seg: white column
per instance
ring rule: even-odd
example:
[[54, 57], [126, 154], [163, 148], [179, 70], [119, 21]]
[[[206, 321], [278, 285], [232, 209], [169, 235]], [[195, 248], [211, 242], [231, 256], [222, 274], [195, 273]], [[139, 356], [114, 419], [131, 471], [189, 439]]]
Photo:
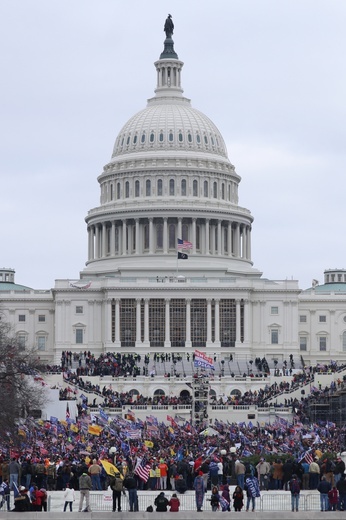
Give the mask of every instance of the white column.
[[[106, 351], [108, 351], [107, 346], [109, 347], [113, 346], [112, 341], [112, 323], [111, 319], [112, 309], [112, 299], [106, 299], [103, 303], [103, 310], [105, 322], [105, 335]], [[90, 341], [94, 338], [90, 337]]]
[[240, 343], [240, 330], [241, 332], [240, 323], [240, 315], [241, 317], [240, 308], [240, 300], [237, 299], [236, 302], [236, 344], [239, 343]]
[[124, 257], [127, 253], [126, 241], [126, 237], [127, 233], [126, 232], [127, 226], [126, 219], [123, 219], [122, 222], [122, 255], [124, 255]]
[[195, 254], [196, 252], [196, 218], [193, 218], [192, 221], [192, 254]]
[[122, 324], [120, 322], [120, 299], [115, 299], [115, 346], [121, 346], [120, 339], [120, 334], [121, 326]]
[[96, 258], [100, 258], [100, 236], [99, 225], [96, 225], [95, 241], [96, 257]]
[[115, 221], [112, 221], [111, 226], [110, 246], [110, 254], [111, 256], [115, 256], [115, 225], [116, 225]]
[[168, 219], [169, 218], [165, 217], [163, 219], [163, 253], [166, 254], [168, 253]]
[[214, 300], [215, 304], [215, 334], [214, 345], [215, 347], [219, 347], [221, 346], [220, 339], [220, 326], [219, 307], [220, 302], [219, 298]]
[[236, 223], [235, 236], [235, 257], [237, 257], [237, 259], [240, 255], [240, 226], [238, 222]]
[[251, 226], [249, 226], [248, 235], [248, 259], [251, 260]]
[[141, 299], [137, 298], [139, 299], [136, 299], [136, 348], [137, 346], [141, 347], [142, 346], [141, 335]]
[[145, 299], [144, 302], [144, 344], [145, 346], [149, 346], [149, 299]]
[[216, 254], [215, 241], [215, 233], [216, 229], [215, 225], [211, 224], [210, 227], [210, 238], [211, 244], [210, 250], [211, 248], [211, 254], [214, 256]]
[[244, 300], [244, 343], [248, 343], [249, 339], [249, 302], [248, 300]]
[[105, 258], [106, 256], [107, 235], [107, 233], [106, 222], [102, 223], [102, 258]]
[[186, 334], [185, 347], [191, 347], [191, 299], [186, 299]]
[[182, 238], [182, 217], [178, 217], [178, 223], [177, 238], [183, 239]]
[[230, 220], [228, 223], [228, 256], [230, 256], [231, 257], [233, 253], [232, 233], [232, 223]]
[[211, 343], [211, 330], [212, 322], [211, 303], [211, 299], [207, 299], [207, 345], [208, 347]]
[[135, 218], [135, 254], [138, 255], [139, 253], [139, 248], [140, 230], [140, 225], [138, 217], [136, 220]]
[[210, 254], [209, 249], [210, 249], [209, 242], [209, 219], [205, 219], [205, 245], [206, 251], [205, 249], [205, 254], [208, 255]]
[[152, 254], [153, 254], [154, 248], [153, 249], [154, 241], [154, 233], [153, 222], [153, 218], [149, 218], [149, 253]]
[[222, 253], [222, 246], [221, 229], [221, 220], [219, 220], [217, 226], [218, 245], [218, 255], [219, 257]]
[[164, 346], [167, 347], [171, 347], [170, 336], [170, 299], [166, 299], [165, 302], [165, 341]]

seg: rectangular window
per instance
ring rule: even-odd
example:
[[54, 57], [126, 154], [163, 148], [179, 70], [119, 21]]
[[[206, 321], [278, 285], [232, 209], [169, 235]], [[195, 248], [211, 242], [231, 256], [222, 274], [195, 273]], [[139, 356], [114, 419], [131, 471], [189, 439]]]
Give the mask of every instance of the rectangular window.
[[82, 344], [83, 342], [83, 329], [76, 329], [76, 344]]
[[302, 336], [299, 338], [300, 344], [300, 351], [307, 351], [307, 338], [306, 336]]
[[321, 323], [325, 323], [326, 321], [326, 315], [320, 315], [319, 318], [319, 322]]
[[327, 337], [325, 336], [321, 336], [319, 339], [319, 343], [320, 351], [326, 351], [327, 349]]
[[274, 315], [278, 315], [279, 313], [278, 306], [272, 306], [271, 309], [271, 314]]
[[300, 315], [299, 317], [300, 323], [306, 323], [307, 321], [307, 316], [305, 315]]
[[38, 336], [37, 339], [37, 349], [42, 351], [45, 350], [46, 346], [46, 337], [44, 336]]
[[21, 315], [18, 316], [19, 323], [20, 322], [25, 322], [26, 320], [26, 316], [21, 314]]
[[76, 314], [83, 314], [83, 306], [76, 306]]
[[46, 319], [45, 315], [39, 315], [38, 317], [38, 321], [41, 322], [45, 322], [46, 320]]
[[278, 344], [278, 329], [272, 329], [271, 332], [271, 344]]

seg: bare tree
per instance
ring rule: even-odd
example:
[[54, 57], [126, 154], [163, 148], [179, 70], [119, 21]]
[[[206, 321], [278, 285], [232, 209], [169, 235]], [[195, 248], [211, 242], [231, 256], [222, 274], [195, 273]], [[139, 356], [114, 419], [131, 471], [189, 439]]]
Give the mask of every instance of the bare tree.
[[11, 332], [11, 326], [1, 316], [0, 325], [0, 382], [1, 402], [0, 425], [0, 438], [4, 439], [11, 438], [11, 445], [17, 445], [18, 436], [18, 424], [21, 419], [27, 417], [32, 410], [40, 410], [47, 398], [46, 386], [43, 385], [42, 375], [42, 369], [39, 363], [39, 358], [35, 350], [22, 347]]

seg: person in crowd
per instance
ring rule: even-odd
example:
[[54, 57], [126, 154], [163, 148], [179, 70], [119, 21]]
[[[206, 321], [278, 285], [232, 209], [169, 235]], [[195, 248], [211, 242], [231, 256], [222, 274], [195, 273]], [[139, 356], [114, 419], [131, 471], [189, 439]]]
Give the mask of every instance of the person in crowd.
[[24, 486], [20, 486], [19, 489], [19, 493], [14, 499], [14, 509], [11, 511], [18, 512], [24, 512], [31, 511], [31, 505], [30, 500], [28, 495], [28, 491]]
[[260, 490], [264, 490], [268, 491], [270, 474], [270, 469], [271, 471], [270, 464], [266, 462], [264, 458], [261, 458], [259, 462], [256, 466], [258, 481], [259, 479]]
[[339, 480], [336, 485], [337, 491], [338, 489], [339, 496], [337, 509], [341, 511], [346, 511], [346, 478], [345, 474], [342, 474], [340, 479]]
[[170, 485], [172, 491], [175, 491], [175, 483], [178, 476], [177, 467], [177, 465], [173, 458], [170, 462], [168, 472], [169, 479]]
[[223, 484], [225, 485], [220, 486], [221, 496], [223, 498], [228, 502], [228, 509], [226, 510], [230, 511], [230, 504], [231, 502], [229, 485], [227, 484]]
[[154, 501], [154, 505], [156, 506], [156, 511], [159, 512], [167, 512], [168, 508], [169, 502], [166, 496], [165, 495], [164, 491], [161, 491]]
[[246, 478], [244, 488], [245, 492], [246, 490], [247, 498], [246, 511], [249, 511], [250, 505], [251, 503], [252, 507], [252, 512], [256, 511], [255, 510], [256, 504], [256, 498], [261, 496], [260, 495], [260, 490], [258, 478], [254, 475], [250, 475]]
[[331, 511], [335, 511], [337, 510], [338, 500], [339, 500], [338, 491], [335, 484], [334, 485], [330, 491], [328, 493], [329, 507]]
[[206, 490], [202, 471], [199, 471], [198, 475], [195, 477], [194, 481], [193, 486], [195, 490], [195, 499], [196, 503], [197, 511], [200, 512], [202, 511], [202, 507]]
[[15, 484], [18, 488], [19, 482], [19, 475], [21, 470], [21, 466], [20, 465], [15, 457], [14, 456], [9, 464], [8, 468], [10, 480], [9, 481], [10, 489], [13, 490], [13, 484]]
[[96, 490], [100, 491], [102, 490], [100, 477], [102, 469], [100, 465], [95, 458], [92, 463], [89, 467], [88, 472], [91, 478], [92, 484], [92, 490]]
[[323, 475], [317, 487], [318, 492], [319, 490], [320, 496], [320, 505], [321, 511], [328, 511], [329, 509], [329, 503], [328, 494], [332, 487], [331, 483], [328, 481], [325, 475]]
[[7, 511], [10, 511], [10, 488], [8, 479], [7, 478], [1, 483], [0, 488], [0, 493], [1, 497], [0, 510], [6, 504], [7, 507]]
[[69, 482], [66, 486], [63, 497], [64, 497], [64, 506], [63, 511], [66, 512], [68, 505], [71, 513], [73, 510], [73, 503], [75, 500], [75, 491], [73, 487], [70, 487], [70, 486]]
[[219, 491], [217, 487], [218, 486], [212, 486], [210, 501], [211, 507], [213, 512], [217, 511], [219, 509], [220, 503], [220, 498]]
[[345, 466], [345, 462], [341, 459], [340, 455], [339, 457], [338, 455], [335, 464], [335, 466], [333, 471], [334, 475], [334, 483], [337, 484], [337, 483], [340, 479], [342, 474], [344, 474], [346, 468]]
[[232, 496], [233, 500], [233, 505], [234, 509], [236, 512], [240, 512], [242, 510], [244, 503], [244, 496], [242, 488], [238, 485], [235, 488]]
[[179, 510], [180, 505], [180, 501], [176, 493], [173, 493], [172, 496], [169, 501], [168, 504], [170, 507], [170, 512], [178, 512]]
[[138, 511], [139, 509], [138, 501], [137, 482], [134, 476], [133, 472], [129, 472], [126, 476], [124, 480], [123, 485], [128, 491], [129, 495], [129, 511], [131, 512]]
[[302, 477], [302, 490], [309, 490], [309, 468], [310, 466], [308, 462], [304, 459], [303, 461], [302, 459], [301, 465], [303, 470]]
[[117, 511], [120, 512], [122, 511], [121, 506], [121, 498], [122, 494], [125, 494], [124, 485], [123, 486], [124, 480], [119, 472], [115, 472], [114, 476], [110, 482], [110, 486], [112, 490], [113, 510], [114, 513], [117, 509]]
[[281, 459], [276, 459], [273, 463], [273, 470], [272, 477], [275, 491], [276, 490], [282, 490], [283, 486], [283, 464]]
[[299, 509], [299, 504], [301, 487], [300, 482], [297, 475], [293, 474], [289, 484], [291, 495], [291, 502], [292, 512], [296, 511], [297, 513]]
[[241, 487], [243, 490], [244, 486], [246, 469], [245, 465], [241, 460], [237, 459], [235, 463], [235, 474], [237, 481], [237, 485]]
[[311, 462], [310, 466], [309, 467], [309, 489], [312, 490], [316, 490], [320, 480], [320, 467], [318, 463], [318, 457], [315, 457], [315, 460]]
[[175, 486], [176, 491], [181, 494], [184, 494], [188, 489], [187, 483], [182, 474], [179, 474], [178, 478], [176, 479]]
[[158, 466], [160, 471], [160, 483], [159, 481], [160, 488], [161, 490], [165, 490], [168, 488], [167, 487], [168, 467], [164, 459], [162, 457]]
[[[92, 488], [92, 483], [91, 478], [89, 474], [85, 472], [83, 472], [79, 478], [79, 486], [80, 496], [79, 507], [78, 511], [91, 512], [90, 503], [90, 491]], [[85, 507], [83, 510], [83, 503], [85, 499]]]

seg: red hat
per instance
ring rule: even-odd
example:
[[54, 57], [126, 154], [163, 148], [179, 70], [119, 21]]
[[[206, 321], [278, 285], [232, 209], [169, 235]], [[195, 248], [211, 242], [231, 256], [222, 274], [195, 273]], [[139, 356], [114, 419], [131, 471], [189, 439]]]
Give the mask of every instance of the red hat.
[[203, 472], [201, 471], [199, 471], [199, 476], [202, 476], [203, 474]]

